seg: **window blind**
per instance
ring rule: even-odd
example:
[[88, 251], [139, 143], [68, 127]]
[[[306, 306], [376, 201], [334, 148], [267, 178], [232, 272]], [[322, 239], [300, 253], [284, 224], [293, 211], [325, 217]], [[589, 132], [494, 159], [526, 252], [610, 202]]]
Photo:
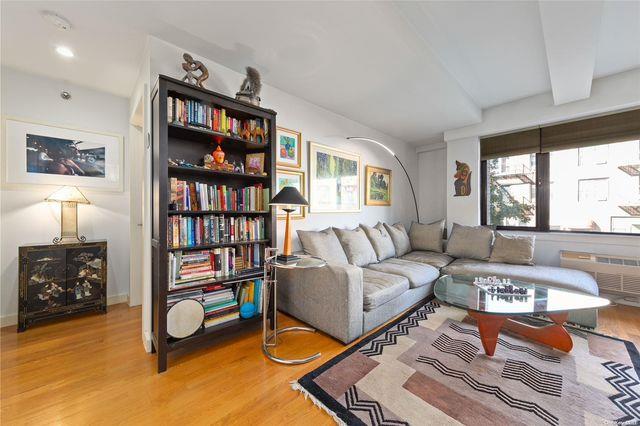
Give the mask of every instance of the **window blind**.
[[540, 152], [540, 129], [539, 128], [484, 138], [481, 139], [481, 160], [487, 160], [502, 157], [534, 153]]
[[573, 148], [578, 148], [640, 139], [640, 109], [598, 117], [570, 122], [541, 128], [541, 153]]

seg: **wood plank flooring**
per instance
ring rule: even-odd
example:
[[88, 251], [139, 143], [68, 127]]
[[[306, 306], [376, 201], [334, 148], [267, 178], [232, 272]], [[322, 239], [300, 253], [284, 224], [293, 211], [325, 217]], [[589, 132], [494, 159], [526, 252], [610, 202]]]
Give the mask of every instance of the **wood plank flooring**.
[[[281, 336], [282, 346], [277, 354], [281, 356], [300, 356], [320, 351], [324, 354], [319, 360], [300, 366], [283, 366], [267, 360], [260, 351], [260, 331], [258, 327], [221, 340], [202, 350], [170, 357], [169, 371], [156, 375], [156, 357], [144, 352], [141, 340], [140, 309], [121, 304], [110, 307], [107, 315], [87, 315], [66, 321], [36, 326], [19, 335], [13, 326], [2, 328], [0, 338], [1, 353], [0, 372], [0, 423], [4, 425], [23, 424], [172, 424], [228, 424], [279, 425], [286, 424], [329, 425], [334, 424], [330, 417], [289, 387], [289, 383], [325, 362], [346, 347], [324, 334], [290, 334]], [[601, 310], [599, 331], [633, 341], [640, 349], [640, 308], [617, 306]], [[280, 326], [299, 324], [296, 320], [280, 314]]]

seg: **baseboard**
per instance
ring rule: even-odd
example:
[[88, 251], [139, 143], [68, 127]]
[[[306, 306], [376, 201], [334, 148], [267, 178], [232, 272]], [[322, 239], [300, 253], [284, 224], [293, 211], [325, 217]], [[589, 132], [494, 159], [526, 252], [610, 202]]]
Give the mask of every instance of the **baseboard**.
[[[17, 324], [18, 320], [18, 316], [16, 312], [15, 314], [11, 314], [0, 316], [0, 327], [12, 326]], [[128, 303], [128, 294], [124, 293], [126, 294], [122, 294], [110, 296], [107, 297], [107, 306], [122, 303]]]

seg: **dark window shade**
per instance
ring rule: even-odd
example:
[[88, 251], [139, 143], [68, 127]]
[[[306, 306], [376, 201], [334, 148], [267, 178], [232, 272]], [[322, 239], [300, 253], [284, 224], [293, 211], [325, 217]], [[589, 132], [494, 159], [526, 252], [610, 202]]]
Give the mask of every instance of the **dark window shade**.
[[481, 138], [481, 159], [486, 160], [495, 158], [534, 153], [540, 152], [540, 129], [534, 129], [485, 138]]
[[566, 149], [577, 148], [627, 141], [640, 138], [640, 109], [620, 113], [545, 127], [541, 128], [541, 152], [548, 152]]

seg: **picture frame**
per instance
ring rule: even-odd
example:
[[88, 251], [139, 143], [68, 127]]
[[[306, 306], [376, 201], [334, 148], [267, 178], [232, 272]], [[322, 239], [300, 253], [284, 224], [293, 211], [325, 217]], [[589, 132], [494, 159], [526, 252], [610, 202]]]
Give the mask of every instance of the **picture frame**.
[[374, 166], [367, 165], [365, 169], [365, 205], [372, 206], [391, 206], [392, 174], [392, 170]]
[[360, 185], [361, 179], [361, 168], [360, 155], [313, 142], [309, 142], [309, 212], [314, 213], [340, 213], [361, 212], [361, 205]]
[[[293, 186], [300, 192], [302, 196], [306, 198], [306, 191], [305, 172], [300, 170], [294, 170], [281, 168], [277, 168], [276, 173], [276, 194], [285, 186]], [[306, 207], [302, 206], [298, 206], [290, 215], [290, 219], [304, 219], [306, 216]], [[277, 216], [278, 220], [283, 220], [286, 218], [286, 214], [281, 207], [277, 207]]]
[[264, 171], [265, 153], [252, 153], [246, 154], [245, 165], [245, 172], [253, 174], [263, 174]]
[[277, 127], [276, 136], [277, 145], [276, 152], [276, 165], [292, 168], [301, 168], [302, 141], [301, 132], [281, 127]]
[[6, 116], [3, 120], [4, 133], [3, 154], [5, 158], [5, 171], [2, 184], [74, 186], [107, 191], [123, 191], [124, 177], [124, 141], [121, 135], [91, 131], [42, 123]]

